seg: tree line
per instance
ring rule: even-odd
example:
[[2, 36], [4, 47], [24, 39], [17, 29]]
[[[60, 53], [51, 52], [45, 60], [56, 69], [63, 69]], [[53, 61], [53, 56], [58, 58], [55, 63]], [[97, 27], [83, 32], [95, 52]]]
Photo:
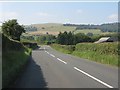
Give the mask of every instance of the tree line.
[[108, 23], [99, 25], [87, 24], [89, 25], [82, 24], [78, 25], [74, 24], [63, 24], [63, 26], [75, 26], [76, 28], [76, 30], [87, 29], [92, 29], [90, 30], [95, 29], [99, 29], [103, 32], [120, 32], [120, 28], [118, 27], [120, 23], [116, 23], [118, 22], [114, 23]]
[[61, 32], [59, 33], [57, 38], [56, 41], [58, 44], [67, 45], [74, 45], [78, 43], [85, 42], [92, 42], [92, 39], [88, 36], [83, 33], [74, 34], [71, 32], [66, 32], [66, 31], [62, 33]]

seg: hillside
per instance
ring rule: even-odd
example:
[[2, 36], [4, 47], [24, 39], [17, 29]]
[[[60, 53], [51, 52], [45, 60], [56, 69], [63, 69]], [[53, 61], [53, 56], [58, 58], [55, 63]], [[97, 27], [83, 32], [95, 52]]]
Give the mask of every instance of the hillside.
[[[48, 34], [57, 35], [60, 33], [58, 32], [64, 32], [65, 31], [69, 32], [70, 31], [76, 33], [74, 34], [78, 33], [82, 33], [87, 34], [88, 33], [92, 33], [96, 35], [101, 34], [108, 34], [115, 33], [117, 29], [115, 28], [117, 28], [116, 25], [118, 24], [115, 23], [114, 25], [113, 23], [109, 24], [101, 24], [101, 26], [103, 29], [99, 28], [97, 27], [100, 27], [100, 25], [83, 25], [79, 24], [81, 25], [71, 24], [67, 24], [53, 23], [46, 23], [44, 24], [33, 24], [29, 26], [31, 27], [35, 27], [36, 28], [36, 32], [35, 30], [33, 31], [28, 32], [28, 34], [35, 35], [47, 34], [48, 32]], [[111, 29], [113, 29], [113, 31], [105, 31], [106, 30], [108, 30], [106, 29], [110, 30], [109, 28], [112, 26], [115, 26]], [[104, 27], [105, 29], [104, 31], [104, 29]]]
[[73, 31], [77, 28], [76, 27], [64, 26], [62, 25], [64, 24], [54, 23], [48, 23], [44, 24], [33, 24], [31, 25], [37, 28], [37, 31], [33, 32], [29, 32], [29, 34], [37, 35], [40, 34], [44, 34], [48, 33], [51, 34], [56, 35], [60, 32], [69, 31], [67, 32], [72, 31]]

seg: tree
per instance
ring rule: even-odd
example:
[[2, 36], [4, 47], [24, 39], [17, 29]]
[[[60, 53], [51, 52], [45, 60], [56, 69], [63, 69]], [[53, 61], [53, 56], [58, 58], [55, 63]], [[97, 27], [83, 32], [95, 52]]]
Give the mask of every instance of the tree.
[[22, 33], [25, 33], [25, 31], [24, 27], [18, 24], [16, 19], [12, 19], [12, 20], [7, 21], [3, 23], [2, 24], [2, 28], [3, 34], [11, 38], [12, 39], [20, 41], [20, 37]]
[[63, 33], [60, 32], [58, 35], [57, 40], [59, 44], [66, 45], [73, 45], [74, 43], [74, 34], [73, 36], [72, 32], [67, 33], [66, 31]]
[[91, 42], [91, 38], [86, 35], [83, 33], [78, 33], [75, 35], [76, 43], [87, 42]]
[[58, 35], [57, 39], [57, 43], [60, 44], [64, 43], [63, 42], [63, 39], [61, 31]]
[[87, 33], [87, 37], [88, 36], [92, 37], [93, 35], [93, 33], [89, 33], [91, 32]]

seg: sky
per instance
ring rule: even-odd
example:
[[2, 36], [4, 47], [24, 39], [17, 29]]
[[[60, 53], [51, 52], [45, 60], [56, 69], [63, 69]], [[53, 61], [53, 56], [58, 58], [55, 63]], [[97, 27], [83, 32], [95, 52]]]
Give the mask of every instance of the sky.
[[0, 22], [3, 22], [10, 19], [17, 19], [20, 24], [24, 24], [27, 25], [32, 24], [49, 23], [67, 23], [84, 24], [99, 24], [106, 23], [117, 22], [118, 20], [118, 2], [71, 2], [73, 3], [69, 2], [0, 2], [0, 8], [1, 6], [0, 13]]

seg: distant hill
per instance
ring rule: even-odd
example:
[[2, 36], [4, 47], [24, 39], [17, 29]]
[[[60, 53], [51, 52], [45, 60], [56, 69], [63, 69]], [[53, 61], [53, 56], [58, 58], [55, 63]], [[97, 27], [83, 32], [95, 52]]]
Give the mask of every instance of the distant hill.
[[30, 27], [34, 27], [37, 29], [33, 30], [27, 30], [31, 32], [28, 32], [29, 34], [34, 35], [49, 34], [58, 35], [60, 31], [61, 32], [67, 31], [68, 32], [70, 31], [76, 33], [86, 33], [84, 34], [90, 33], [97, 34], [95, 35], [101, 34], [105, 34], [114, 33], [118, 31], [118, 23], [109, 23], [98, 25], [93, 25], [87, 24], [89, 25], [81, 24], [68, 24], [54, 23], [47, 23], [43, 24], [34, 24], [30, 25]]
[[72, 31], [73, 31], [77, 28], [73, 26], [74, 27], [67, 26], [63, 26], [63, 24], [55, 23], [46, 23], [44, 24], [32, 24], [31, 26], [38, 28], [37, 29], [37, 31], [35, 32], [30, 32], [30, 34], [38, 35], [39, 34], [47, 34], [45, 33], [56, 35], [60, 32], [69, 31], [67, 32]]
[[76, 24], [62, 24], [65, 26], [76, 26], [76, 30], [89, 29], [90, 30], [95, 29], [99, 29], [103, 32], [118, 32], [118, 23], [117, 22], [115, 23], [107, 23], [99, 25], [89, 24], [88, 25], [84, 24], [78, 24], [80, 25]]

